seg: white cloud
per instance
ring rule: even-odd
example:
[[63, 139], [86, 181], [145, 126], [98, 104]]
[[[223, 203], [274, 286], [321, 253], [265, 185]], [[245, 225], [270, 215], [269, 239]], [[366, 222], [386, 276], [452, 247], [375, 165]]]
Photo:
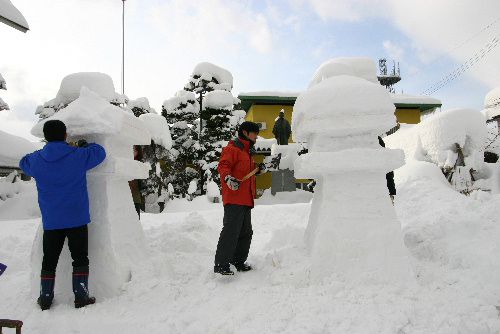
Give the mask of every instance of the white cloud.
[[383, 42], [383, 47], [387, 54], [391, 60], [400, 61], [402, 60], [405, 52], [403, 48], [401, 46], [397, 45], [389, 40], [387, 40]]

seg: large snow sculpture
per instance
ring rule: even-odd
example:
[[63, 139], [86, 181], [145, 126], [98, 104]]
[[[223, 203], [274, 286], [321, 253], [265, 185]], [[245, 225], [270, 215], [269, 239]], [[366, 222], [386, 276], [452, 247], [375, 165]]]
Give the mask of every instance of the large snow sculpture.
[[[142, 121], [118, 107], [111, 104], [96, 93], [83, 87], [78, 98], [48, 119], [59, 119], [66, 124], [70, 141], [82, 139], [100, 144], [104, 147], [107, 153], [106, 159], [102, 164], [88, 172], [87, 178], [90, 203], [91, 223], [89, 227], [90, 291], [98, 298], [109, 297], [119, 294], [123, 285], [131, 279], [133, 268], [144, 262], [147, 257], [143, 231], [134, 208], [128, 181], [134, 179], [143, 179], [148, 177], [149, 166], [133, 159], [133, 145], [148, 145], [151, 141], [151, 135]], [[56, 294], [71, 295], [71, 258], [66, 244], [57, 267], [56, 282]], [[42, 228], [40, 227], [35, 239], [32, 254], [32, 283], [33, 293], [38, 293], [42, 254]], [[32, 134], [42, 137], [44, 120], [33, 127]]]
[[335, 273], [341, 278], [351, 281], [366, 280], [380, 282], [401, 282], [410, 279], [411, 271], [403, 241], [400, 226], [387, 191], [385, 173], [404, 165], [403, 151], [386, 149], [379, 146], [377, 136], [395, 125], [394, 106], [387, 91], [380, 85], [359, 77], [331, 72], [317, 74], [309, 89], [300, 95], [295, 103], [292, 124], [293, 137], [295, 142], [307, 142], [309, 153], [300, 156], [295, 162], [295, 174], [297, 178], [314, 178], [317, 182], [306, 234], [306, 241], [311, 257], [311, 275], [320, 279]]

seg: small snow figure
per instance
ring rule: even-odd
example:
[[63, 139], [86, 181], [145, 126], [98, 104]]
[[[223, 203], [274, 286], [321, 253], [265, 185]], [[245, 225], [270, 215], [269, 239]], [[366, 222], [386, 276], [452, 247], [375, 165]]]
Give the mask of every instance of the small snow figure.
[[279, 145], [288, 145], [289, 139], [291, 134], [291, 130], [290, 123], [285, 118], [285, 111], [282, 109], [275, 123], [272, 131], [277, 141], [278, 146]]
[[188, 190], [188, 196], [189, 194], [188, 200], [191, 201], [192, 201], [197, 190], [197, 182], [196, 180], [192, 180], [189, 185]]
[[300, 156], [295, 162], [295, 177], [300, 178], [314, 178], [317, 182], [306, 233], [306, 241], [311, 257], [311, 278], [320, 280], [333, 274], [342, 279], [362, 284], [366, 281], [397, 284], [411, 281], [411, 271], [403, 242], [400, 225], [387, 194], [385, 174], [403, 165], [404, 155], [401, 150], [390, 150], [379, 146], [377, 135], [395, 124], [394, 106], [388, 93], [376, 80], [376, 66], [370, 59], [358, 58], [342, 58], [322, 65], [309, 89], [300, 95], [295, 103], [292, 124], [294, 142], [308, 142], [308, 153]]
[[50, 309], [54, 296], [56, 269], [60, 254], [67, 238], [73, 261], [73, 290], [75, 297], [74, 303], [76, 308], [95, 303], [95, 298], [89, 296], [88, 282], [89, 270], [88, 247], [88, 231], [87, 226], [90, 222], [89, 203], [86, 180], [86, 172], [102, 163], [106, 156], [104, 148], [97, 144], [90, 144], [80, 141], [82, 147], [78, 148], [72, 147], [65, 142], [67, 136], [65, 124], [59, 120], [49, 120], [44, 125], [43, 130], [47, 144], [42, 150], [26, 155], [20, 162], [20, 166], [25, 173], [35, 178], [37, 184], [39, 205], [42, 214], [43, 228], [43, 258], [41, 274], [40, 295], [37, 301], [42, 310]]
[[224, 208], [223, 228], [220, 235], [215, 256], [214, 272], [223, 275], [234, 275], [230, 268], [230, 264], [234, 265], [238, 271], [248, 271], [253, 268], [244, 262], [247, 260], [253, 233], [251, 222], [251, 210], [254, 206], [254, 200], [256, 192], [256, 181], [255, 174], [265, 172], [265, 167], [256, 165], [251, 155], [251, 149], [255, 143], [259, 132], [258, 124], [251, 122], [245, 122], [240, 125], [237, 138], [233, 140], [223, 149], [219, 163], [218, 169], [222, 183], [222, 196]]
[[7, 267], [7, 266], [1, 263], [0, 264], [0, 276], [4, 273]]

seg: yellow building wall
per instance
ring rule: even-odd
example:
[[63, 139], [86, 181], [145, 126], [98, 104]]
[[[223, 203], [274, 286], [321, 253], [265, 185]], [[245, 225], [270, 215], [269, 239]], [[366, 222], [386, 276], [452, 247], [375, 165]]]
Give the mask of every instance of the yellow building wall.
[[397, 120], [399, 123], [412, 124], [416, 124], [420, 123], [421, 119], [421, 116], [420, 109], [416, 108], [417, 109], [396, 109], [395, 113]]
[[[274, 137], [272, 130], [275, 123], [275, 119], [279, 116], [279, 112], [283, 109], [285, 110], [285, 117], [291, 124], [292, 116], [293, 106], [289, 105], [257, 105], [253, 104], [246, 116], [246, 121], [259, 122], [266, 122], [266, 129], [260, 131], [259, 135], [264, 138], [269, 139]], [[291, 143], [291, 137], [290, 140]]]

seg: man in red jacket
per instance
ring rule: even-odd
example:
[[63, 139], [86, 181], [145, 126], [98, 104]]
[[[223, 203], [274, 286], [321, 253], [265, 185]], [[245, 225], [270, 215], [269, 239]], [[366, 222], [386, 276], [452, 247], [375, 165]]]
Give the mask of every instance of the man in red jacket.
[[256, 165], [251, 155], [252, 150], [259, 132], [258, 124], [251, 122], [245, 122], [240, 125], [237, 138], [229, 142], [222, 152], [218, 167], [222, 186], [222, 196], [224, 207], [224, 213], [223, 226], [218, 243], [215, 258], [214, 272], [224, 275], [234, 275], [230, 268], [230, 264], [234, 265], [237, 271], [248, 271], [252, 269], [246, 262], [253, 234], [251, 222], [251, 210], [254, 206], [254, 200], [256, 192], [255, 174], [244, 180], [255, 168], [259, 168], [258, 173], [265, 173], [265, 164]]

